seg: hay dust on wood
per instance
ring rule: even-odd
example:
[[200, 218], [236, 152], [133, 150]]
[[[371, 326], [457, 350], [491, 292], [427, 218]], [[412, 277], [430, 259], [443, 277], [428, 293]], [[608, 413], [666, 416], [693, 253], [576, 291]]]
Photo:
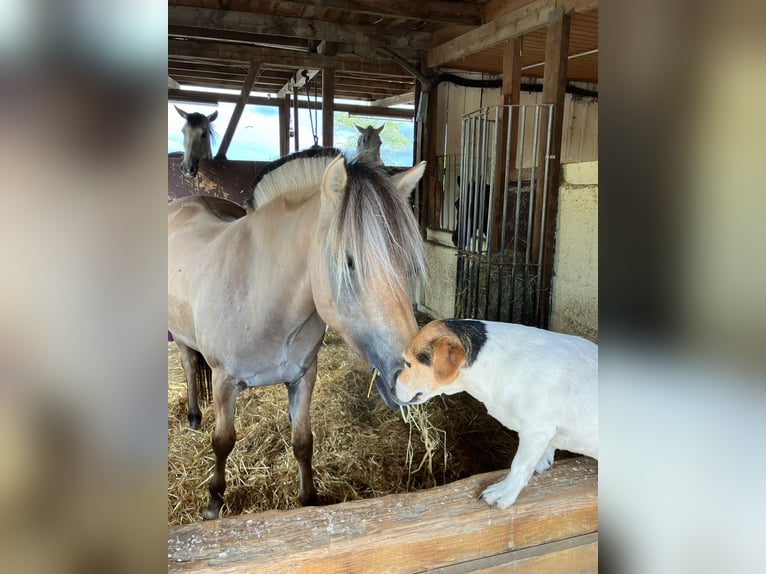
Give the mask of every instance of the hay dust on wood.
[[[517, 444], [516, 436], [486, 414], [485, 407], [464, 393], [432, 399], [425, 405], [402, 412], [389, 410], [375, 391], [367, 398], [370, 374], [362, 360], [348, 348], [339, 336], [329, 331], [319, 352], [319, 370], [311, 405], [312, 428], [314, 436], [314, 477], [321, 505], [417, 490], [443, 484], [481, 472], [508, 468]], [[235, 422], [237, 441], [227, 461], [225, 503], [221, 516], [299, 507], [297, 467], [292, 451], [287, 394], [284, 384], [244, 390], [237, 399]], [[200, 431], [190, 430], [186, 416], [187, 402], [185, 379], [176, 345], [170, 342], [168, 348], [168, 525], [178, 525], [199, 521], [208, 500], [208, 483], [213, 474], [214, 458], [210, 441], [214, 422], [212, 406], [204, 408]]]

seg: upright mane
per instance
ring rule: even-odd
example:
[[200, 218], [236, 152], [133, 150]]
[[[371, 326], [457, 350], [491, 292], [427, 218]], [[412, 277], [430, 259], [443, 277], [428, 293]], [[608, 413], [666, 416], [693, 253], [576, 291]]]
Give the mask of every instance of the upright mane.
[[339, 149], [331, 147], [316, 147], [290, 154], [270, 163], [260, 170], [251, 186], [251, 191], [246, 200], [247, 205], [253, 210], [288, 192], [303, 188], [321, 185], [324, 172], [328, 164], [335, 158], [342, 153]]
[[350, 161], [346, 161], [347, 187], [328, 229], [327, 248], [330, 256], [335, 262], [336, 273], [335, 280], [337, 289], [363, 288], [371, 281], [384, 281], [393, 288], [405, 289], [408, 280], [424, 280], [426, 276], [426, 266], [422, 238], [412, 210], [407, 199], [395, 187], [391, 178], [381, 166], [372, 163], [364, 157], [358, 157]]

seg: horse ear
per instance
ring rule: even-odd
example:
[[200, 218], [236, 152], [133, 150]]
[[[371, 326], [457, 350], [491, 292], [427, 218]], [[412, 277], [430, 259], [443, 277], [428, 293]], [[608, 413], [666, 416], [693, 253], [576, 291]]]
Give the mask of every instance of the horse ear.
[[385, 127], [385, 123], [384, 123], [376, 130], [379, 135]]
[[177, 106], [178, 105], [174, 105], [175, 108], [179, 114], [179, 115], [185, 119], [187, 119], [188, 114]]
[[217, 117], [218, 116], [218, 112], [217, 110], [208, 116], [208, 120], [209, 122], [213, 122]]
[[459, 340], [452, 336], [441, 336], [433, 342], [433, 368], [434, 378], [439, 385], [447, 385], [453, 382], [457, 376], [459, 369], [466, 363], [466, 355], [465, 350]]
[[392, 180], [394, 185], [401, 195], [407, 198], [412, 192], [424, 173], [426, 165], [426, 161], [422, 161], [417, 165], [404, 172], [392, 176]]
[[358, 125], [354, 124], [357, 130], [361, 133], [365, 133], [365, 129], [361, 127]]
[[323, 176], [322, 187], [322, 197], [334, 202], [342, 195], [345, 190], [347, 181], [347, 175], [345, 165], [345, 158], [341, 153], [326, 168]]

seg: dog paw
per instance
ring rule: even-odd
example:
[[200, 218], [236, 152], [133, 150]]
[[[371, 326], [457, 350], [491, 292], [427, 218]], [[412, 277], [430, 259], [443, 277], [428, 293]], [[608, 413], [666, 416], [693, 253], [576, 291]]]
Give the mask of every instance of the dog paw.
[[537, 473], [541, 473], [550, 469], [554, 461], [555, 449], [547, 449], [540, 460], [536, 465], [535, 470]]
[[490, 486], [482, 492], [480, 498], [490, 506], [496, 508], [505, 509], [512, 505], [516, 500], [518, 493], [515, 488], [511, 488], [502, 482], [500, 482]]

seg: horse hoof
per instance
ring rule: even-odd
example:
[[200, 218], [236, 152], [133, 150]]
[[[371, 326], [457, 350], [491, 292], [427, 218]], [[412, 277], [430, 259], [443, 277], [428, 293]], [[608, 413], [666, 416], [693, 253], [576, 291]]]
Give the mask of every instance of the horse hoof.
[[218, 518], [219, 516], [220, 507], [212, 508], [209, 506], [205, 511], [203, 515], [203, 520], [213, 520]]
[[305, 496], [299, 496], [299, 500], [301, 505], [305, 507], [306, 506], [316, 506], [318, 501], [316, 492], [313, 492]]
[[201, 413], [197, 413], [195, 414], [189, 413], [187, 416], [190, 428], [194, 430], [198, 430], [201, 424]]

